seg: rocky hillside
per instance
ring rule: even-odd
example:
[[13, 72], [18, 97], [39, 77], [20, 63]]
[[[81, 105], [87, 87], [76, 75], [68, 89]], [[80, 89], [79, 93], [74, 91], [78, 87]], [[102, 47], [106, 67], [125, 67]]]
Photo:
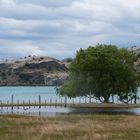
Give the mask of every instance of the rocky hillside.
[[65, 61], [62, 62], [56, 59], [48, 57], [40, 57], [32, 56], [34, 57], [29, 56], [27, 57], [21, 58], [18, 60], [9, 60], [1, 61], [0, 64], [0, 85], [11, 85], [9, 86], [18, 85], [46, 85], [51, 86], [60, 85], [64, 83], [64, 82], [68, 80], [68, 73], [67, 75], [68, 70], [67, 66], [67, 62]]
[[140, 72], [140, 47], [134, 46], [130, 48], [127, 49], [133, 52], [137, 57], [137, 61], [135, 63], [135, 67], [138, 72]]

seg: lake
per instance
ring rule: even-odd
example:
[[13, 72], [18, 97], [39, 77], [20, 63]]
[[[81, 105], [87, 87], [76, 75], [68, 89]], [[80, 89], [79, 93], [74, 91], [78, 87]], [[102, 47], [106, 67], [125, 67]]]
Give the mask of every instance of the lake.
[[[102, 113], [113, 114], [131, 114], [140, 115], [140, 108], [124, 109], [92, 109], [88, 108], [80, 109], [69, 108], [59, 107], [43, 107], [40, 109], [37, 107], [31, 107], [29, 110], [28, 106], [26, 110], [21, 107], [20, 108], [14, 107], [13, 111], [9, 108], [3, 107], [4, 108], [0, 108], [0, 114], [14, 114], [39, 116], [53, 116], [63, 114], [98, 114]], [[23, 102], [23, 99], [26, 103], [27, 102], [30, 100], [32, 102], [38, 101], [39, 94], [41, 97], [41, 99], [44, 103], [46, 99], [47, 102], [49, 102], [51, 98], [53, 103], [54, 101], [55, 103], [56, 98], [59, 103], [61, 99], [62, 99], [64, 103], [64, 97], [61, 97], [56, 94], [55, 87], [24, 87], [20, 86], [22, 87], [0, 87], [0, 101], [5, 102], [10, 101], [11, 103], [11, 96], [14, 95], [14, 102], [16, 103], [18, 99], [20, 101], [18, 102]], [[74, 101], [78, 103], [80, 99], [81, 104], [82, 103], [90, 101], [88, 100], [90, 99], [83, 98], [75, 98]], [[67, 101], [68, 103], [72, 103], [73, 101], [73, 99], [68, 99]], [[138, 95], [140, 95], [140, 87], [138, 90]], [[92, 102], [95, 102], [94, 98], [93, 100], [92, 98]]]
[[[46, 86], [40, 87], [25, 87], [20, 86], [18, 87], [0, 87], [0, 101], [7, 103], [5, 102], [10, 101], [11, 101], [11, 96], [14, 95], [14, 102], [16, 103], [18, 99], [20, 103], [21, 102], [24, 100], [26, 102], [28, 102], [30, 100], [32, 102], [38, 101], [39, 96], [40, 94], [42, 102], [45, 102], [45, 99], [48, 103], [49, 102], [51, 98], [53, 103], [54, 101], [55, 103], [56, 98], [59, 103], [62, 98], [64, 101], [64, 97], [61, 97], [56, 94], [56, 90], [55, 87], [51, 86], [45, 87]], [[73, 99], [67, 99], [68, 103], [72, 103], [73, 101]], [[85, 102], [85, 98], [80, 98], [81, 103], [82, 102]], [[79, 100], [79, 98], [74, 98], [75, 102], [78, 102]]]
[[[57, 99], [59, 103], [60, 99], [64, 99], [64, 97], [61, 97], [56, 94], [56, 91], [54, 86], [52, 86], [34, 87], [36, 86], [32, 87], [19, 86], [17, 87], [0, 87], [0, 101], [4, 102], [11, 101], [11, 96], [14, 95], [14, 102], [16, 103], [18, 99], [21, 103], [23, 100], [28, 101], [30, 100], [31, 102], [38, 101], [39, 94], [41, 97], [42, 101], [50, 101], [50, 99], [54, 100], [55, 101]], [[88, 102], [88, 99], [86, 99], [83, 97], [81, 97], [80, 100], [82, 102]], [[74, 98], [75, 102], [78, 102], [79, 100], [79, 98]], [[140, 88], [138, 88], [138, 94], [140, 97]], [[73, 102], [73, 99], [68, 99], [68, 102]], [[96, 100], [92, 99], [93, 102], [96, 102], [94, 101]]]

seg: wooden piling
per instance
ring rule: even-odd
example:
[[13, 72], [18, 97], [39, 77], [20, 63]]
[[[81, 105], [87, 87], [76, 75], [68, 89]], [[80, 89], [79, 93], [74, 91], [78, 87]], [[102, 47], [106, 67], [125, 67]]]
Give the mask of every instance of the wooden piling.
[[137, 104], [137, 94], [135, 94], [134, 100], [134, 104]]
[[31, 106], [30, 105], [30, 99], [29, 102], [29, 110]]
[[75, 104], [74, 101], [74, 97], [73, 100], [73, 106]]
[[97, 98], [96, 100], [96, 105], [97, 103]]
[[85, 96], [85, 105], [87, 103], [86, 98]]
[[13, 111], [13, 104], [14, 96], [12, 94], [11, 99], [11, 108]]
[[57, 107], [57, 98], [55, 101], [55, 107]]
[[35, 100], [34, 107], [35, 109], [36, 106], [36, 102]]
[[7, 108], [8, 110], [9, 103], [8, 99], [7, 102]]
[[19, 100], [17, 100], [17, 109], [19, 109]]
[[67, 96], [65, 96], [65, 102], [64, 107], [67, 107]]
[[23, 101], [23, 109], [25, 109], [24, 105], [25, 103], [23, 99]]
[[89, 97], [89, 103], [91, 103], [91, 94]]
[[63, 106], [62, 97], [61, 99], [61, 108]]
[[3, 105], [1, 100], [1, 109], [3, 109]]
[[52, 104], [52, 99], [50, 99], [50, 108]]
[[39, 94], [39, 110], [41, 107], [41, 96]]
[[45, 99], [45, 107], [46, 109], [47, 102]]
[[79, 96], [79, 104], [81, 104], [81, 98]]

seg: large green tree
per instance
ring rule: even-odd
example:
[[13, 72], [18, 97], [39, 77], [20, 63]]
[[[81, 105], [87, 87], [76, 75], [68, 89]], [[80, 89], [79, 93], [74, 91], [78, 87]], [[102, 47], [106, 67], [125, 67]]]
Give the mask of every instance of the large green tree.
[[111, 45], [103, 45], [99, 44], [95, 46], [91, 46], [86, 49], [81, 49], [77, 52], [76, 57], [72, 62], [69, 67], [70, 73], [70, 81], [66, 83], [61, 87], [57, 90], [60, 95], [68, 95], [66, 96], [71, 97], [84, 96], [93, 97], [100, 100], [102, 102], [109, 102], [110, 97], [117, 95], [121, 101], [126, 102], [135, 98], [136, 96], [137, 89], [139, 85], [139, 79], [138, 74], [134, 68], [134, 63], [136, 60], [136, 58], [133, 53], [123, 48], [118, 48], [117, 46]]

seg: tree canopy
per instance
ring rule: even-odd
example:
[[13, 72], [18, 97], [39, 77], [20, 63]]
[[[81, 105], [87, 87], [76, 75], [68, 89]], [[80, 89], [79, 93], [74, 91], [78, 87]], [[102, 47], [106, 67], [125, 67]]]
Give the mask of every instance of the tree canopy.
[[102, 102], [109, 102], [109, 98], [112, 96], [117, 95], [121, 101], [127, 102], [130, 100], [134, 99], [136, 96], [137, 89], [139, 85], [139, 77], [134, 67], [134, 63], [136, 60], [136, 58], [133, 53], [124, 48], [118, 48], [117, 46], [113, 45], [105, 45], [99, 44], [95, 46], [91, 46], [86, 49], [80, 49], [77, 53], [75, 58], [71, 63], [69, 67], [70, 73], [70, 81], [66, 83], [61, 87], [57, 90], [60, 95], [67, 95], [68, 97], [87, 96], [93, 97], [100, 100]]

